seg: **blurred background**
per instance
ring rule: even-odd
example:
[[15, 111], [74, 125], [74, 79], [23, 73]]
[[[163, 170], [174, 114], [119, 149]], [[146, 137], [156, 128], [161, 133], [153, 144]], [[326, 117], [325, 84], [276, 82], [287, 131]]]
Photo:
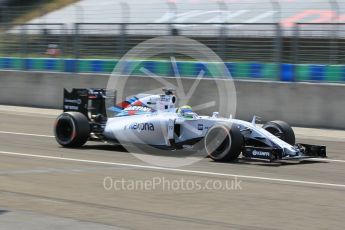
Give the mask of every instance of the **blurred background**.
[[[30, 0], [0, 0], [1, 24], [0, 49], [0, 69], [43, 71], [100, 73], [111, 73], [117, 60], [130, 49], [142, 41], [162, 35], [182, 35], [197, 40], [214, 50], [223, 60], [235, 79], [252, 79], [290, 81], [345, 82], [345, 49], [343, 45], [345, 41], [345, 2], [341, 0], [186, 0], [152, 0], [144, 1], [130, 0], [126, 1], [110, 0]], [[201, 65], [207, 66], [211, 63], [189, 62], [188, 58], [181, 58], [178, 63], [183, 77], [192, 77], [197, 75]], [[158, 57], [154, 60], [142, 63], [151, 71], [163, 76], [171, 76], [171, 70], [166, 63], [165, 57]]]

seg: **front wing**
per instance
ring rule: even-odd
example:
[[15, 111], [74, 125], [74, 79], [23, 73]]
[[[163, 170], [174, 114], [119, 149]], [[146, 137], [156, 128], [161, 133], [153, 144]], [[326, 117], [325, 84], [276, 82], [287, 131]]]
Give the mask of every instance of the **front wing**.
[[270, 162], [274, 161], [285, 160], [301, 160], [309, 158], [325, 158], [327, 157], [326, 152], [326, 146], [322, 146], [306, 144], [299, 143], [294, 146], [299, 150], [297, 155], [291, 155], [285, 154], [283, 149], [279, 148], [269, 147], [244, 146], [242, 152], [243, 157], [247, 159], [258, 159], [269, 160]]

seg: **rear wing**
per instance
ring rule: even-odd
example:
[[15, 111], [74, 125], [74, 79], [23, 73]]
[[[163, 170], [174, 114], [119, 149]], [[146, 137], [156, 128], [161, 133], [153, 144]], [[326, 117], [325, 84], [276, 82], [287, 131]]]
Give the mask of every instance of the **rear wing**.
[[112, 104], [116, 102], [115, 92], [109, 97], [106, 96], [106, 90], [98, 88], [99, 89], [93, 88], [86, 89], [84, 88], [73, 88], [70, 92], [66, 89], [64, 89], [63, 107], [63, 111], [66, 112], [70, 111], [79, 112], [85, 115], [89, 119], [94, 115], [103, 115], [103, 117], [107, 117], [106, 110], [106, 99], [111, 99], [110, 103]]

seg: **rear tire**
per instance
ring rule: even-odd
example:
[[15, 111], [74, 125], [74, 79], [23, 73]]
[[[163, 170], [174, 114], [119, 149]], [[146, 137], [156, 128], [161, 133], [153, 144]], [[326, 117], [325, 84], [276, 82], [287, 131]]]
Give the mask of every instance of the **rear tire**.
[[86, 143], [89, 138], [90, 134], [90, 125], [88, 119], [82, 113], [76, 112], [65, 112], [60, 115], [56, 120], [54, 132], [56, 141], [63, 147], [75, 148], [80, 147]]
[[215, 161], [227, 162], [236, 160], [241, 153], [244, 142], [244, 139], [238, 127], [225, 124], [216, 124], [208, 131], [205, 137], [204, 142], [205, 149], [209, 157]]
[[295, 135], [293, 130], [290, 125], [283, 121], [275, 120], [277, 121], [271, 121], [266, 123], [262, 128], [263, 128], [272, 134], [291, 145], [294, 145], [295, 143]]

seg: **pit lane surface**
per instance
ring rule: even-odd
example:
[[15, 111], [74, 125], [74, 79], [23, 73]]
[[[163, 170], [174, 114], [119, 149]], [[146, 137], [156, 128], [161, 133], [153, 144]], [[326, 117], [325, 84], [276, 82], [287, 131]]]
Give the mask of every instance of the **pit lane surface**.
[[[302, 142], [327, 145], [329, 159], [321, 162], [312, 162], [281, 164], [268, 164], [252, 162], [226, 163], [215, 163], [209, 159], [205, 159], [192, 165], [177, 169], [153, 167], [139, 160], [121, 148], [91, 142], [81, 149], [65, 149], [58, 146], [52, 136], [52, 129], [55, 117], [60, 111], [0, 106], [0, 229], [49, 229], [53, 228], [72, 229], [234, 229], [343, 229], [345, 208], [345, 156], [344, 152], [345, 142], [345, 132], [341, 131], [296, 128], [297, 140]], [[133, 181], [160, 179], [168, 182], [184, 180], [199, 183], [203, 186], [209, 181], [218, 181], [222, 184], [234, 181], [236, 176], [241, 185], [236, 189], [177, 189], [157, 187], [156, 189], [105, 189], [103, 183], [105, 178]]]

